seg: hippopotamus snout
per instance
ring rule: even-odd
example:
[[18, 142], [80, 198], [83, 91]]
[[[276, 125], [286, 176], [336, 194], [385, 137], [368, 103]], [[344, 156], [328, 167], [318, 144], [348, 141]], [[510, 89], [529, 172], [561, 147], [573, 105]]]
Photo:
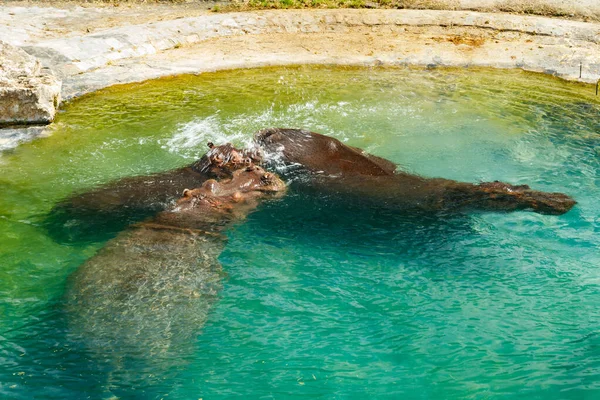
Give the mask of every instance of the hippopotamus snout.
[[527, 199], [533, 210], [541, 214], [556, 215], [561, 215], [572, 209], [577, 203], [574, 199], [567, 195], [562, 193], [548, 193], [536, 191], [529, 191], [526, 193]]
[[192, 165], [191, 168], [196, 171], [208, 175], [209, 177], [222, 178], [227, 178], [232, 176], [233, 171], [248, 165], [257, 164], [261, 162], [261, 157], [258, 151], [254, 149], [237, 149], [230, 142], [223, 145], [216, 146], [211, 142], [208, 143], [209, 151], [203, 157]]
[[[502, 182], [497, 181], [482, 183], [478, 186], [490, 195], [490, 199], [496, 200], [499, 204], [508, 203], [512, 204], [514, 209], [530, 209], [541, 214], [556, 215], [560, 215], [565, 213], [572, 209], [577, 202], [571, 197], [565, 194], [556, 192], [545, 192], [533, 190], [527, 185], [512, 185]], [[502, 205], [506, 208], [506, 204]]]

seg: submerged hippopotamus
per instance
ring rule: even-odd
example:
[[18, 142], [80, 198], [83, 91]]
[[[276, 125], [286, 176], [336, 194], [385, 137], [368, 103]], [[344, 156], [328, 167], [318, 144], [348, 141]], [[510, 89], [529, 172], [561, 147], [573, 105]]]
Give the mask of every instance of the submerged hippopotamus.
[[563, 214], [570, 210], [576, 203], [572, 198], [562, 193], [550, 193], [533, 190], [527, 185], [513, 185], [498, 181], [475, 184], [440, 178], [426, 178], [396, 170], [396, 166], [387, 160], [364, 153], [362, 150], [344, 145], [339, 140], [309, 131], [297, 129], [272, 128], [263, 130], [255, 134], [255, 141], [264, 154], [265, 161], [285, 172], [291, 167], [295, 174], [302, 173], [310, 178], [298, 181], [326, 193], [339, 194], [346, 202], [350, 196], [362, 200], [374, 200], [378, 205], [406, 210], [422, 210], [428, 212], [454, 212], [464, 210], [507, 211], [530, 210], [543, 214]]
[[217, 259], [223, 248], [225, 240], [221, 232], [233, 223], [242, 219], [264, 199], [279, 196], [285, 191], [285, 184], [279, 177], [253, 165], [233, 172], [231, 179], [223, 181], [208, 180], [200, 188], [183, 191], [183, 195], [170, 210], [159, 213], [153, 218], [132, 226], [110, 241], [70, 277], [66, 297], [67, 311], [74, 331], [92, 349], [103, 354], [113, 354], [117, 357], [141, 356], [146, 359], [161, 355], [182, 354], [181, 349], [192, 344], [193, 338], [204, 324], [209, 310], [222, 286], [222, 271]]

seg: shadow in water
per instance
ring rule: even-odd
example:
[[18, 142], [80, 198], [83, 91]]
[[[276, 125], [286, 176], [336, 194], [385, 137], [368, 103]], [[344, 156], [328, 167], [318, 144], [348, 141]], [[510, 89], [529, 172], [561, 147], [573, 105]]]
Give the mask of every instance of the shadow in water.
[[384, 253], [403, 257], [420, 256], [431, 252], [475, 233], [471, 225], [471, 219], [468, 215], [457, 213], [452, 214], [421, 212], [413, 210], [404, 210], [375, 203], [369, 200], [333, 195], [324, 195], [309, 187], [293, 185], [284, 201], [273, 203], [264, 209], [257, 218], [269, 220], [261, 225], [268, 226], [268, 235], [272, 234], [273, 238], [283, 237], [304, 242], [315, 248], [327, 247], [331, 246], [347, 250], [348, 254], [371, 254], [375, 257]]
[[135, 208], [125, 207], [102, 210], [74, 206], [67, 202], [60, 202], [49, 213], [40, 217], [40, 224], [46, 231], [49, 237], [58, 243], [75, 245], [80, 244], [103, 242], [111, 239], [130, 225], [153, 216], [165, 207], [161, 204], [146, 208]]

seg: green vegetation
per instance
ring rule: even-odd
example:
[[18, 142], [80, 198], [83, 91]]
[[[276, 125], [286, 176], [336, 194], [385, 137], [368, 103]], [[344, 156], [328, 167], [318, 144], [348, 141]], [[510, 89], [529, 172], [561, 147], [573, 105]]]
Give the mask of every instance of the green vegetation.
[[413, 9], [449, 9], [447, 2], [435, 0], [245, 0], [241, 1], [235, 0], [227, 4], [213, 7], [213, 11], [217, 12], [238, 11], [269, 9], [277, 9], [334, 8], [387, 8], [402, 9], [406, 8]]
[[[453, 10], [463, 9], [458, 2], [451, 0], [234, 0], [213, 7], [212, 10], [216, 12], [246, 11], [272, 9], [312, 9], [355, 8], [410, 9]], [[574, 17], [586, 20], [599, 20], [600, 15], [589, 12], [582, 13], [572, 6], [564, 5], [548, 4], [543, 1], [529, 0], [509, 0], [505, 2], [487, 6], [475, 7], [473, 10], [489, 12], [505, 12], [521, 14], [527, 14], [566, 18]]]

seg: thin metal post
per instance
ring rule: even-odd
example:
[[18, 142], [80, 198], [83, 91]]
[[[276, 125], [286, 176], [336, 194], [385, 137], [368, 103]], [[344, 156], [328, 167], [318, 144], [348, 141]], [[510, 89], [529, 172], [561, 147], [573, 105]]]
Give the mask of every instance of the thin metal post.
[[579, 77], [581, 80], [582, 76], [582, 62], [580, 62], [580, 73]]
[[596, 84], [596, 95], [597, 97], [599, 92], [600, 86], [600, 79], [599, 79]]

